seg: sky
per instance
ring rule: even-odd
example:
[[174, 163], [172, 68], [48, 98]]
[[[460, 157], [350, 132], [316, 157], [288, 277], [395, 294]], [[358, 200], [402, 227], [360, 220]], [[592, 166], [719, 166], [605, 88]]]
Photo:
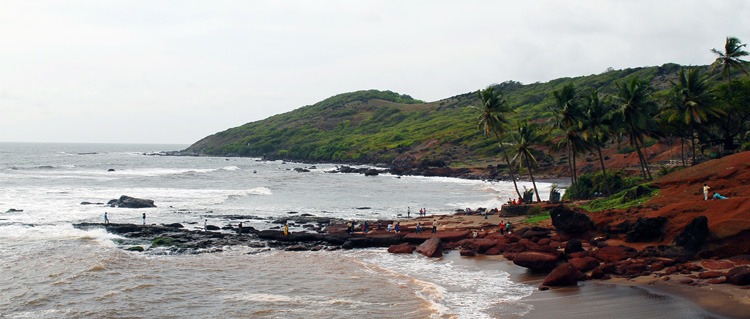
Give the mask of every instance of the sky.
[[2, 0], [0, 14], [0, 142], [142, 143], [191, 144], [208, 135], [315, 103], [337, 94], [370, 89], [389, 90], [431, 102], [510, 80], [528, 83], [601, 73], [610, 67], [616, 69], [677, 63], [684, 65], [708, 65], [716, 59], [711, 48], [723, 49], [726, 36], [736, 36], [744, 43], [750, 41], [750, 0], [643, 0], [539, 1], [533, 0], [455, 1], [433, 0], [198, 1], [184, 0], [145, 1], [71, 0]]

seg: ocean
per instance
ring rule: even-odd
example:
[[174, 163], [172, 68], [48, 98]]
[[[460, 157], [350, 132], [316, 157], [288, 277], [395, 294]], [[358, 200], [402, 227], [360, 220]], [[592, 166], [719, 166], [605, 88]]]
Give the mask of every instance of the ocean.
[[[270, 220], [294, 213], [357, 220], [405, 218], [407, 208], [414, 214], [423, 207], [431, 214], [452, 214], [456, 209], [485, 207], [494, 209], [515, 195], [511, 183], [431, 177], [329, 173], [336, 164], [306, 164], [246, 158], [160, 156], [157, 152], [185, 149], [185, 145], [0, 143], [0, 318], [486, 318], [624, 318], [647, 317], [678, 318], [716, 318], [680, 297], [653, 294], [643, 289], [585, 282], [578, 287], [541, 292], [536, 289], [542, 278], [498, 257], [464, 258], [454, 252], [435, 260], [416, 255], [392, 255], [384, 249], [365, 249], [307, 252], [290, 252], [261, 247], [221, 247], [220, 251], [178, 254], [162, 249], [134, 252], [123, 250], [125, 239], [100, 229], [80, 230], [71, 225], [82, 222], [102, 222], [104, 211], [112, 223], [140, 223], [144, 212], [149, 224], [181, 223], [188, 228], [200, 229], [205, 221], [219, 227], [239, 222], [262, 230], [276, 227]], [[107, 207], [104, 203], [123, 195], [154, 200], [157, 208], [133, 209]], [[549, 195], [550, 183], [537, 183], [543, 200]], [[297, 172], [294, 168], [307, 168], [310, 172]], [[245, 220], [232, 219], [240, 214]]]

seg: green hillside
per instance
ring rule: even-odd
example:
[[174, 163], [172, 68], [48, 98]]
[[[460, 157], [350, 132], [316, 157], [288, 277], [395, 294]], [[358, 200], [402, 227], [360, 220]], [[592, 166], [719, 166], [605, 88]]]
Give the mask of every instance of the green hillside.
[[[442, 161], [453, 167], [476, 167], [499, 162], [497, 141], [484, 137], [478, 130], [477, 117], [482, 111], [469, 106], [481, 104], [475, 91], [437, 101], [426, 103], [394, 92], [370, 90], [341, 94], [308, 106], [220, 132], [198, 141], [183, 152], [187, 154], [223, 156], [255, 156], [273, 159], [304, 161], [355, 163], [392, 163], [395, 159], [408, 157], [412, 160]], [[515, 111], [511, 116], [512, 120], [528, 120], [541, 124], [551, 115], [548, 106], [554, 105], [553, 92], [572, 82], [580, 93], [596, 87], [603, 94], [615, 93], [617, 83], [621, 84], [633, 76], [650, 81], [656, 90], [656, 96], [665, 95], [682, 66], [674, 64], [666, 64], [661, 66], [614, 70], [599, 74], [570, 78], [563, 78], [544, 83], [523, 84], [509, 81], [495, 86], [505, 97]], [[717, 84], [721, 76], [707, 66], [700, 66], [710, 77]], [[540, 155], [541, 165], [552, 160]]]

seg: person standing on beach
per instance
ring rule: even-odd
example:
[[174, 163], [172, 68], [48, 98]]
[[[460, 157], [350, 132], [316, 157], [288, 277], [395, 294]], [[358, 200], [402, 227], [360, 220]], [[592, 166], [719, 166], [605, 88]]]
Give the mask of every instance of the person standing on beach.
[[105, 212], [104, 215], [104, 222], [105, 224], [109, 224], [109, 222], [107, 212]]
[[410, 218], [410, 207], [407, 207], [407, 218]]
[[289, 228], [287, 223], [285, 223], [283, 228], [283, 232], [284, 236], [288, 236], [289, 232]]
[[207, 228], [207, 219], [205, 219], [204, 222], [204, 231], [205, 231], [209, 230]]
[[433, 220], [432, 229], [432, 233], [436, 233], [437, 231], [438, 224], [436, 220], [434, 222]]
[[708, 196], [710, 187], [705, 184], [704, 183], [703, 188], [704, 200], [708, 201]]
[[143, 221], [143, 225], [145, 225], [146, 217], [146, 213], [143, 213], [142, 217]]
[[366, 234], [367, 234], [368, 230], [368, 222], [366, 221], [364, 221], [363, 226], [363, 233]]
[[240, 235], [242, 234], [242, 229], [243, 225], [241, 221], [238, 225], [238, 227], [237, 234]]
[[505, 233], [505, 227], [506, 229], [505, 223], [501, 220], [499, 227], [500, 225], [500, 231], [501, 235], [504, 235]]

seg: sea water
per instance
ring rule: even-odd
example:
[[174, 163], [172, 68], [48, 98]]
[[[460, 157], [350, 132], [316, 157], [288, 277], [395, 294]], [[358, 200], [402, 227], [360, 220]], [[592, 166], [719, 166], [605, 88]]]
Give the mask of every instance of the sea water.
[[[102, 222], [104, 211], [112, 223], [140, 223], [144, 212], [149, 224], [181, 223], [188, 228], [199, 229], [207, 219], [209, 224], [220, 226], [240, 222], [259, 229], [273, 228], [272, 219], [303, 213], [354, 220], [406, 218], [408, 208], [413, 216], [423, 207], [431, 214], [452, 214], [457, 208], [498, 207], [515, 193], [511, 183], [429, 177], [329, 173], [337, 167], [331, 163], [315, 165], [245, 158], [158, 156], [155, 152], [185, 149], [186, 145], [52, 144], [0, 143], [0, 317], [17, 318], [489, 318], [545, 317], [552, 314], [535, 312], [533, 297], [536, 287], [510, 275], [520, 270], [504, 261], [463, 258], [454, 253], [435, 260], [416, 255], [392, 255], [381, 249], [309, 252], [290, 252], [243, 246], [222, 247], [218, 252], [195, 254], [167, 254], [157, 251], [131, 252], [118, 245], [120, 238], [101, 229], [79, 230], [71, 225], [78, 222]], [[106, 207], [105, 202], [123, 195], [155, 200], [156, 208], [132, 209]], [[550, 183], [537, 183], [543, 198], [549, 193]], [[632, 293], [628, 300], [637, 303], [646, 295]], [[666, 304], [682, 310], [685, 306], [670, 299]], [[307, 168], [311, 172], [297, 172], [294, 168]]]

